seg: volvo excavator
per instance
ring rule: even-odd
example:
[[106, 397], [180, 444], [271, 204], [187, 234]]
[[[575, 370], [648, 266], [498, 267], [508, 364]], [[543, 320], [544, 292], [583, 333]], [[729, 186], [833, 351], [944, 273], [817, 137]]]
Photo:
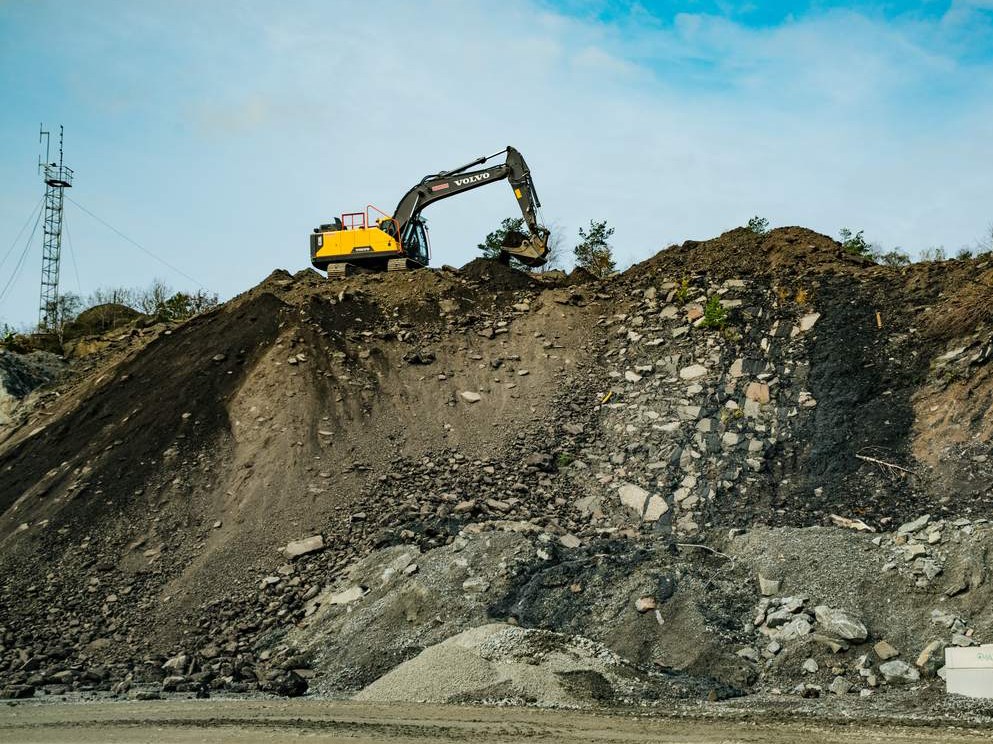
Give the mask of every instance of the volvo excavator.
[[[344, 276], [354, 270], [395, 271], [428, 266], [430, 251], [425, 223], [421, 215], [423, 209], [433, 203], [507, 178], [522, 212], [530, 236], [510, 231], [505, 239], [499, 258], [505, 264], [512, 258], [530, 267], [541, 266], [547, 262], [549, 230], [538, 222], [539, 202], [529, 170], [520, 152], [509, 145], [505, 150], [479, 158], [458, 168], [426, 176], [403, 196], [391, 216], [371, 205], [363, 212], [345, 213], [331, 223], [319, 225], [310, 237], [311, 262], [316, 268], [327, 271], [329, 278]], [[477, 170], [472, 169], [505, 154], [505, 162]]]

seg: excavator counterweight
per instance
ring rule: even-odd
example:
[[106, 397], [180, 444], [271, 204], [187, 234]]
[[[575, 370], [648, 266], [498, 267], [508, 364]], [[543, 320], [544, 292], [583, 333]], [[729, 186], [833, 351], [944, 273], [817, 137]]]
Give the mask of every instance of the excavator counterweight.
[[[509, 180], [530, 235], [510, 235], [503, 245], [500, 260], [508, 263], [511, 257], [532, 268], [547, 263], [549, 230], [538, 222], [538, 212], [540, 205], [529, 170], [519, 151], [509, 145], [504, 151], [479, 158], [455, 169], [426, 176], [403, 196], [391, 216], [370, 205], [364, 212], [346, 213], [332, 222], [315, 228], [310, 239], [312, 264], [332, 276], [345, 274], [349, 267], [370, 270], [391, 270], [422, 267], [428, 264], [430, 251], [425, 223], [421, 216], [422, 209], [435, 202], [504, 179]], [[471, 170], [505, 153], [506, 162], [486, 168]]]

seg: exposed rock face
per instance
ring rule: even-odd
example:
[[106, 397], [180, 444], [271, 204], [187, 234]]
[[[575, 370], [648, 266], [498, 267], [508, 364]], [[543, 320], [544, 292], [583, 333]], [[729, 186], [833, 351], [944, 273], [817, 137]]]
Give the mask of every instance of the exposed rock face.
[[53, 383], [66, 371], [66, 364], [59, 356], [43, 351], [36, 351], [26, 354], [19, 354], [0, 348], [0, 426], [8, 424], [12, 413], [21, 401], [37, 388]]

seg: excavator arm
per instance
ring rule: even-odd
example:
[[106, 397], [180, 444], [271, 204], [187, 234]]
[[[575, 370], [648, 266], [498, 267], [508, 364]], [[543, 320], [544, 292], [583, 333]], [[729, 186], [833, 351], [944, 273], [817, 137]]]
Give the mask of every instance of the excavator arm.
[[[393, 220], [400, 235], [402, 244], [406, 244], [418, 226], [421, 211], [432, 203], [508, 178], [531, 236], [509, 235], [507, 244], [502, 247], [501, 259], [505, 261], [512, 257], [529, 266], [538, 267], [547, 262], [549, 230], [538, 222], [537, 211], [540, 205], [529, 170], [520, 152], [509, 146], [504, 150], [489, 156], [483, 156], [456, 169], [427, 176], [405, 194], [395, 209]], [[506, 152], [506, 162], [488, 168], [470, 170], [497, 157]]]

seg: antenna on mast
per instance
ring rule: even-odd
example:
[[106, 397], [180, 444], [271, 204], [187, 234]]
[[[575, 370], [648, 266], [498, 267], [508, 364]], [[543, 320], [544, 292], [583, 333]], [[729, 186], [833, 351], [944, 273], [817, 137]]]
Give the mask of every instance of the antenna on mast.
[[50, 160], [50, 133], [40, 125], [39, 142], [45, 142], [45, 158], [43, 163], [39, 154], [39, 170], [46, 185], [41, 284], [39, 316], [39, 331], [44, 332], [58, 331], [62, 320], [59, 316], [59, 278], [63, 221], [64, 189], [72, 187], [73, 171], [63, 163], [63, 126], [59, 127], [59, 157], [58, 164]]

